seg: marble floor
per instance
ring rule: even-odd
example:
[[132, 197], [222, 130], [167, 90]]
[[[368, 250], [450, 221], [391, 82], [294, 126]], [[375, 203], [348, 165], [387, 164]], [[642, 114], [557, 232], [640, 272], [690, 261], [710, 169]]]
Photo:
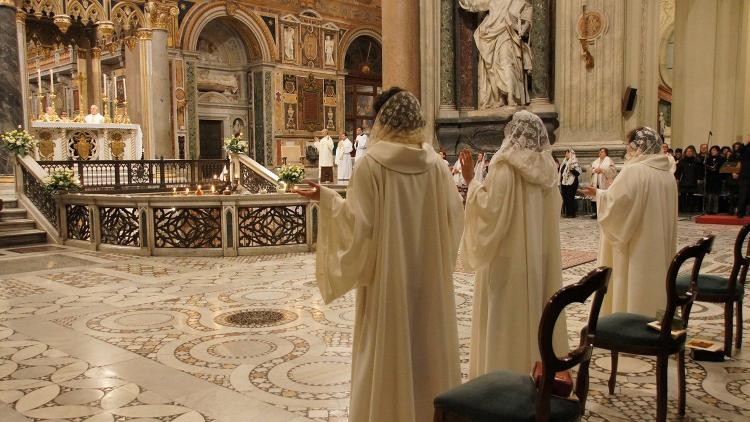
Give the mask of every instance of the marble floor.
[[[347, 421], [354, 302], [352, 293], [328, 306], [323, 305], [314, 282], [314, 256], [310, 254], [228, 258], [144, 258], [55, 246], [43, 246], [0, 250], [0, 421], [73, 421], [77, 422], [150, 421], [196, 422], [205, 421]], [[688, 418], [695, 421], [748, 420], [750, 415], [750, 352], [746, 339], [744, 350], [725, 363], [687, 362]], [[609, 355], [596, 350], [591, 367], [591, 389], [585, 420], [653, 420], [655, 415], [654, 360], [622, 355], [616, 396], [609, 396], [605, 387], [609, 371]], [[586, 218], [561, 221], [566, 283], [574, 282], [594, 267], [597, 245], [596, 223]], [[681, 220], [679, 243], [684, 246], [708, 232], [718, 235], [713, 254], [703, 264], [706, 272], [727, 273], [732, 263], [731, 247], [738, 227], [700, 226]], [[463, 369], [467, 371], [473, 276], [458, 267], [455, 277]], [[693, 309], [689, 334], [715, 340], [722, 339], [722, 307], [698, 302]], [[576, 344], [587, 310], [581, 306], [568, 309], [570, 345]], [[676, 364], [670, 361], [670, 420], [676, 420]], [[745, 315], [750, 317], [749, 300], [745, 301]]]

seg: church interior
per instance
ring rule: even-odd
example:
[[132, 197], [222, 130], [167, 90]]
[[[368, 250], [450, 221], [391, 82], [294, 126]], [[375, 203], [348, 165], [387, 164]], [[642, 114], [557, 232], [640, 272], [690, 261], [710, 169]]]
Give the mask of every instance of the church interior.
[[[750, 260], [750, 170], [750, 0], [0, 0], [0, 422], [146, 422], [300, 422], [568, 420], [538, 413], [560, 411], [560, 399], [576, 408], [572, 421], [738, 421], [750, 419], [750, 335], [750, 303], [745, 287]], [[361, 266], [335, 250], [355, 237], [331, 238], [332, 225], [359, 224], [355, 213], [337, 212], [334, 205], [362, 200], [353, 178], [382, 160], [386, 117], [393, 126], [415, 118], [422, 147], [449, 166], [440, 173], [466, 208], [465, 222], [478, 185], [488, 186], [514, 133], [515, 118], [525, 111], [536, 116], [549, 143], [543, 150], [557, 162], [554, 194], [559, 200], [559, 259], [563, 290], [580, 285], [599, 268], [638, 265], [605, 254], [607, 204], [601, 197], [636, 165], [631, 149], [642, 128], [652, 128], [674, 179], [674, 249], [654, 290], [679, 289], [666, 271], [675, 256], [704, 237], [714, 243], [674, 276], [686, 289], [648, 317], [658, 322], [677, 300], [683, 326], [658, 339], [678, 347], [667, 357], [626, 347], [618, 356], [599, 344], [591, 317], [602, 303], [590, 297], [562, 310], [569, 350], [579, 348], [584, 364], [564, 368], [574, 392], [548, 394], [530, 373], [530, 413], [514, 418], [441, 412], [437, 395], [410, 417], [381, 416], [408, 403], [372, 402], [368, 419], [357, 396], [357, 365], [386, 358], [362, 352], [363, 330], [373, 329], [362, 315], [368, 287], [355, 281], [332, 302], [322, 295], [328, 270]], [[450, 261], [461, 386], [477, 385], [473, 365], [481, 269], [471, 264], [464, 237]], [[419, 118], [401, 110], [386, 116], [392, 87], [401, 87], [418, 100]], [[466, 400], [502, 403], [518, 400], [520, 386], [507, 395], [473, 391]], [[411, 341], [423, 337], [436, 314], [415, 315]], [[421, 277], [431, 258], [406, 264], [406, 282]], [[427, 386], [433, 379], [413, 379], [407, 369], [379, 376]], [[542, 314], [534, 315], [529, 342], [543, 344]], [[662, 226], [662, 216], [645, 214], [636, 224]], [[407, 254], [411, 240], [381, 247]], [[416, 219], [425, 234], [458, 228], [430, 226]], [[616, 294], [620, 275], [610, 277], [608, 295]], [[701, 280], [722, 280], [709, 294]], [[466, 155], [478, 163], [468, 180]], [[499, 311], [503, 322], [511, 325], [517, 316]], [[612, 179], [601, 171], [603, 161], [611, 163]], [[418, 395], [410, 390], [394, 392], [394, 397]], [[648, 299], [643, 289], [631, 302]], [[377, 248], [369, 241], [351, 248]], [[403, 208], [423, 206], [418, 198]]]

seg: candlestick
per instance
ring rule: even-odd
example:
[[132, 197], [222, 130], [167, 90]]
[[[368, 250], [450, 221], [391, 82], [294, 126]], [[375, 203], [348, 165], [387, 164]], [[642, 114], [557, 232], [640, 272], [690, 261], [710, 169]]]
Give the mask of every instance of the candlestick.
[[216, 193], [216, 190], [214, 185], [211, 185], [211, 193], [214, 194]]
[[185, 191], [185, 195], [189, 195], [189, 188], [186, 188]]
[[174, 196], [175, 195], [177, 194], [177, 188], [173, 188], [172, 192]]

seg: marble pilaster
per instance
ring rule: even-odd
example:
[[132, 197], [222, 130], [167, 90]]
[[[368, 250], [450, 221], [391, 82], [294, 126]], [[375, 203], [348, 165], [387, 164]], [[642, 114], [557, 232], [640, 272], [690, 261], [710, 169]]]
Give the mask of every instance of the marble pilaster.
[[273, 164], [273, 126], [273, 90], [272, 71], [263, 67], [253, 70], [253, 102], [254, 124], [254, 159], [263, 165], [270, 166]]
[[387, 53], [383, 55], [383, 88], [387, 89], [393, 86], [399, 86], [410, 91], [420, 97], [421, 89], [420, 78], [421, 74], [420, 67], [420, 1], [382, 0], [382, 21], [387, 23], [387, 30], [383, 31], [383, 51]]
[[[20, 124], [24, 124], [22, 84], [19, 63], [19, 48], [16, 25], [16, 8], [4, 2], [0, 4], [0, 132], [11, 130]], [[12, 173], [12, 167], [4, 157], [0, 162], [0, 174]]]
[[172, 107], [171, 102], [172, 97], [171, 90], [169, 59], [167, 50], [168, 34], [167, 29], [155, 28], [152, 34], [151, 49], [150, 53], [151, 59], [151, 88], [148, 96], [152, 117], [151, 133], [153, 137], [151, 142], [155, 149], [155, 157], [175, 158], [175, 153], [174, 141], [172, 137], [171, 118]]
[[[474, 32], [478, 25], [476, 14], [465, 10], [456, 3], [454, 7], [455, 37], [455, 43], [453, 47], [453, 53], [455, 56], [455, 69], [454, 73], [455, 83], [455, 93], [456, 97], [455, 102], [459, 110], [476, 110], [478, 101], [478, 86], [477, 77], [478, 53], [473, 36]], [[455, 54], [455, 52], [463, 52], [463, 54]]]
[[20, 69], [21, 87], [21, 101], [23, 105], [23, 123], [24, 127], [29, 127], [30, 120], [29, 99], [31, 94], [29, 88], [26, 78], [28, 72], [26, 56], [26, 13], [19, 10], [16, 15], [16, 30], [18, 42], [18, 57]]

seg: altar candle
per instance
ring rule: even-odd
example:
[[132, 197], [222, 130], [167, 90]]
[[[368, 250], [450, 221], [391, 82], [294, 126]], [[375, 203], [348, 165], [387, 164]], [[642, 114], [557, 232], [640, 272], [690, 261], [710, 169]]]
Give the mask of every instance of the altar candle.
[[107, 78], [106, 74], [104, 74], [102, 75], [103, 79], [103, 88], [104, 96], [107, 96]]
[[53, 93], [54, 93], [54, 73], [53, 69], [50, 69], [50, 92]]
[[126, 103], [127, 101], [127, 92], [126, 83], [126, 79], [127, 78], [123, 77], [123, 99]]
[[37, 70], [37, 72], [38, 82], [39, 91], [41, 94], [42, 90], [41, 73], [41, 71], [38, 67]]
[[173, 188], [173, 195], [176, 195], [177, 191], [177, 188]]
[[185, 194], [188, 195], [189, 195], [189, 188], [186, 188], [185, 190]]
[[215, 192], [215, 186], [213, 185], [211, 185], [211, 193], [214, 194]]

